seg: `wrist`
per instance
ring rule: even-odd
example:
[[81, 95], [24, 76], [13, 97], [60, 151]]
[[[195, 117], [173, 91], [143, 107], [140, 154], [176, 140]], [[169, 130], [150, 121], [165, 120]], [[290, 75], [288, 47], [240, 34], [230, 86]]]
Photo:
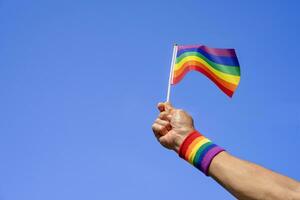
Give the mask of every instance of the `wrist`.
[[195, 130], [194, 129], [190, 129], [190, 130], [185, 131], [185, 134], [180, 134], [176, 135], [175, 139], [174, 140], [174, 145], [175, 143], [173, 150], [177, 153], [179, 153], [179, 150], [181, 146], [185, 140], [188, 136], [189, 135], [193, 132], [195, 132]]
[[187, 136], [178, 135], [175, 139], [174, 144], [175, 144], [173, 150], [177, 153], [179, 153], [179, 150], [181, 145]]
[[205, 174], [208, 175], [208, 170], [211, 163], [215, 156], [216, 156], [221, 152], [225, 150], [212, 142], [207, 138], [195, 130], [195, 131], [191, 132], [183, 141], [180, 146], [177, 152], [178, 152], [179, 156], [193, 165]]

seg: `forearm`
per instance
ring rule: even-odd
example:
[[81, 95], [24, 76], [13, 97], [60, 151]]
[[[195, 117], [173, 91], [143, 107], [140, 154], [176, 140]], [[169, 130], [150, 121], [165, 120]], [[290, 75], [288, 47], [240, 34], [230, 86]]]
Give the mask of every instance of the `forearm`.
[[286, 199], [284, 200], [293, 199], [300, 199], [300, 184], [292, 179], [273, 172], [264, 168], [249, 162], [241, 160], [231, 155], [226, 152], [222, 152], [213, 159], [209, 168], [209, 175], [236, 197], [239, 199], [246, 199], [244, 200], [253, 199], [264, 199], [279, 200]]
[[187, 161], [205, 174], [213, 178], [226, 189], [236, 197], [239, 199], [248, 200], [254, 200], [258, 199], [263, 200], [287, 200], [291, 199], [300, 200], [300, 183], [287, 177], [281, 175], [249, 162], [241, 160], [227, 153], [223, 149], [195, 130], [192, 119], [185, 111], [173, 108], [169, 103], [161, 103], [157, 106], [161, 112], [152, 127], [154, 133], [159, 142], [165, 147], [173, 150], [178, 153], [180, 157]]

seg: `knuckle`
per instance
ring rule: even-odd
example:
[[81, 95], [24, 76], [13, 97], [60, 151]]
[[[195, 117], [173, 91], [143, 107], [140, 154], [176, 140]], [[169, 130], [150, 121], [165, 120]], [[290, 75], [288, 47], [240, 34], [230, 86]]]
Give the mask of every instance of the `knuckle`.
[[156, 124], [153, 124], [152, 126], [152, 130], [154, 130], [155, 132], [156, 128]]
[[156, 123], [154, 128], [156, 131], [160, 131], [161, 129], [161, 125], [157, 124]]
[[164, 130], [164, 126], [162, 125], [160, 125], [159, 128], [160, 131], [163, 131]]
[[161, 132], [165, 134], [169, 131], [168, 130], [166, 126], [162, 126], [161, 128]]
[[155, 121], [155, 123], [159, 123], [161, 121], [158, 117]]
[[165, 125], [166, 128], [170, 127], [172, 125], [168, 122], [166, 122]]
[[161, 112], [163, 113], [160, 113], [159, 117], [160, 119], [164, 119], [167, 115], [169, 113], [165, 112]]

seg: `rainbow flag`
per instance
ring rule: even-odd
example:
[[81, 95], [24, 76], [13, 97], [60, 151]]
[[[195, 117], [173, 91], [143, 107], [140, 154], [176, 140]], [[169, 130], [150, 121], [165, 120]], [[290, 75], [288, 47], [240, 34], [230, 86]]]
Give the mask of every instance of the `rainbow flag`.
[[177, 47], [177, 51], [175, 63], [173, 67], [173, 74], [171, 82], [172, 85], [179, 83], [189, 71], [195, 70], [203, 74], [211, 80], [225, 93], [231, 98], [238, 85], [240, 80], [240, 69], [238, 60], [234, 49], [226, 49], [212, 48], [202, 45], [179, 45]]

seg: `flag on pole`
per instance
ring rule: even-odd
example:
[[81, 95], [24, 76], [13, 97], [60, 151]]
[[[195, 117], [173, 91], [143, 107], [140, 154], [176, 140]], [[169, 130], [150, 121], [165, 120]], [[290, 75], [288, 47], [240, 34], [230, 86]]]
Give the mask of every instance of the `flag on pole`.
[[240, 69], [238, 60], [234, 49], [228, 49], [212, 48], [202, 45], [178, 45], [176, 49], [176, 56], [174, 65], [172, 71], [171, 84], [174, 85], [180, 82], [188, 72], [194, 70], [199, 72], [203, 74], [216, 84], [222, 91], [231, 98], [238, 85], [240, 80]]

